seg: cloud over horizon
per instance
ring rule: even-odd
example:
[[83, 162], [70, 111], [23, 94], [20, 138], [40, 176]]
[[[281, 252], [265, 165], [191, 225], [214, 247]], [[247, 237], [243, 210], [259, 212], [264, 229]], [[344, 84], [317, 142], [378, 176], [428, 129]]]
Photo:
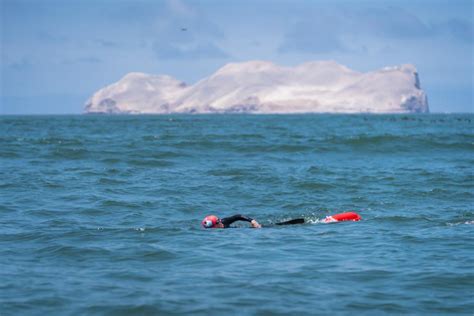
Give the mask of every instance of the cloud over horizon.
[[252, 1], [246, 0], [208, 1], [204, 2], [179, 0], [158, 1], [146, 0], [135, 1], [83, 0], [68, 2], [53, 0], [2, 0], [2, 29], [1, 76], [8, 79], [2, 81], [2, 95], [11, 96], [54, 94], [78, 94], [86, 96], [129, 72], [137, 71], [170, 75], [186, 82], [191, 82], [211, 73], [228, 62], [261, 59], [284, 65], [292, 65], [320, 59], [332, 59], [360, 71], [374, 70], [384, 66], [412, 62], [419, 69], [423, 87], [428, 93], [433, 109], [447, 107], [455, 94], [464, 109], [472, 110], [473, 42], [473, 1], [461, 1], [433, 0], [428, 7], [425, 1], [388, 0], [383, 2], [363, 1], [354, 2], [308, 1]]
[[167, 1], [167, 5], [164, 11], [157, 17], [157, 21], [153, 25], [153, 33], [154, 38], [152, 48], [155, 54], [158, 58], [169, 59], [201, 59], [226, 58], [230, 55], [219, 46], [219, 40], [224, 39], [224, 35], [217, 25], [213, 23], [209, 20], [201, 13], [179, 0]]
[[[374, 7], [363, 9], [327, 10], [323, 10], [309, 16], [303, 16], [298, 22], [294, 23], [284, 36], [283, 40], [279, 47], [279, 51], [283, 53], [294, 52], [320, 53], [337, 52], [353, 52], [363, 47], [367, 47], [376, 39], [379, 43], [384, 42], [410, 40], [435, 40], [440, 37], [457, 40], [467, 44], [472, 44], [474, 38], [472, 21], [461, 19], [447, 19], [440, 22], [424, 23], [417, 15], [400, 8], [391, 6], [386, 8]], [[356, 50], [354, 45], [359, 46]]]

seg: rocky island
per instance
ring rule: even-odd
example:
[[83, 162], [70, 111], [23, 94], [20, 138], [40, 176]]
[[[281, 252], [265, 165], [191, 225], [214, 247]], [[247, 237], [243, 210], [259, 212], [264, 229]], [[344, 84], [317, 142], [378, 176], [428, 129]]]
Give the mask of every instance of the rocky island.
[[215, 113], [253, 113], [257, 114], [276, 113], [428, 113], [429, 109], [426, 94], [421, 88], [418, 74], [416, 68], [409, 64], [384, 68], [374, 71], [363, 73], [352, 70], [333, 61], [321, 61], [309, 62], [293, 67], [284, 67], [265, 61], [250, 61], [246, 62], [227, 64], [208, 77], [204, 78], [191, 86], [167, 75], [153, 75], [142, 73], [129, 73], [117, 82], [98, 90], [85, 104], [85, 113], [128, 114]]

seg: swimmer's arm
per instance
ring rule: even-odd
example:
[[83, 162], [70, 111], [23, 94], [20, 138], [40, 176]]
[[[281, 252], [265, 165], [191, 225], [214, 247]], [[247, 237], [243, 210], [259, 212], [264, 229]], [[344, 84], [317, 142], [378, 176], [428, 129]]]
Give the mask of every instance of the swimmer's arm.
[[261, 228], [261, 226], [257, 221], [253, 219], [251, 222], [252, 227], [255, 228]]
[[257, 221], [251, 218], [240, 214], [236, 214], [236, 215], [222, 219], [222, 221], [228, 228], [228, 224], [229, 225], [236, 221], [245, 221], [250, 222], [253, 228], [260, 228], [261, 226]]
[[245, 216], [239, 214], [238, 216], [240, 216], [241, 220], [247, 221], [250, 222], [252, 227], [255, 228], [261, 228], [261, 226], [256, 220], [249, 217]]
[[256, 220], [249, 217], [245, 216], [239, 214], [239, 215], [236, 216], [240, 216], [240, 220], [247, 221], [251, 223], [252, 228], [261, 228], [261, 226]]

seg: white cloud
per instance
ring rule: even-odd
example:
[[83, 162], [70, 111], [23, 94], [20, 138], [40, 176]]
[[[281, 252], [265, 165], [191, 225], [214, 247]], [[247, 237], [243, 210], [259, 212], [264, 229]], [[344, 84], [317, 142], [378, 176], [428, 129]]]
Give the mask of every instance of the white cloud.
[[167, 5], [174, 14], [181, 16], [190, 18], [195, 17], [196, 13], [195, 12], [190, 6], [186, 5], [183, 1], [179, 0], [167, 0]]
[[202, 13], [178, 0], [171, 0], [167, 2], [168, 8], [165, 13], [158, 16], [153, 26], [152, 41], [152, 48], [155, 55], [160, 59], [200, 59], [225, 58], [229, 55], [220, 47], [219, 43], [224, 37], [218, 26], [211, 21]]

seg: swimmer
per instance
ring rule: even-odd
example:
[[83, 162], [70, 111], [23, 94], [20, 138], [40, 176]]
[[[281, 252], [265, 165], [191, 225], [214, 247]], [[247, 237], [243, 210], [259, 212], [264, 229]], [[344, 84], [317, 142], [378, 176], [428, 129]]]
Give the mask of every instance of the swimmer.
[[[250, 223], [252, 228], [260, 228], [262, 227], [256, 220], [246, 216], [239, 214], [228, 217], [222, 218], [221, 219], [214, 215], [207, 216], [203, 219], [201, 223], [204, 228], [229, 228], [231, 224], [237, 221], [245, 221]], [[360, 215], [354, 212], [345, 212], [326, 217], [326, 218], [320, 221], [323, 223], [330, 223], [348, 221], [359, 221], [362, 219]], [[303, 224], [306, 222], [304, 218], [299, 218], [277, 223], [276, 223], [269, 226], [278, 225], [282, 225]], [[268, 227], [267, 225], [264, 227]]]
[[237, 214], [232, 216], [228, 217], [221, 218], [221, 219], [214, 215], [210, 215], [205, 217], [202, 221], [201, 223], [204, 228], [229, 228], [231, 224], [237, 221], [245, 221], [250, 223], [252, 228], [261, 228], [261, 226], [256, 220], [246, 216], [239, 214]]

